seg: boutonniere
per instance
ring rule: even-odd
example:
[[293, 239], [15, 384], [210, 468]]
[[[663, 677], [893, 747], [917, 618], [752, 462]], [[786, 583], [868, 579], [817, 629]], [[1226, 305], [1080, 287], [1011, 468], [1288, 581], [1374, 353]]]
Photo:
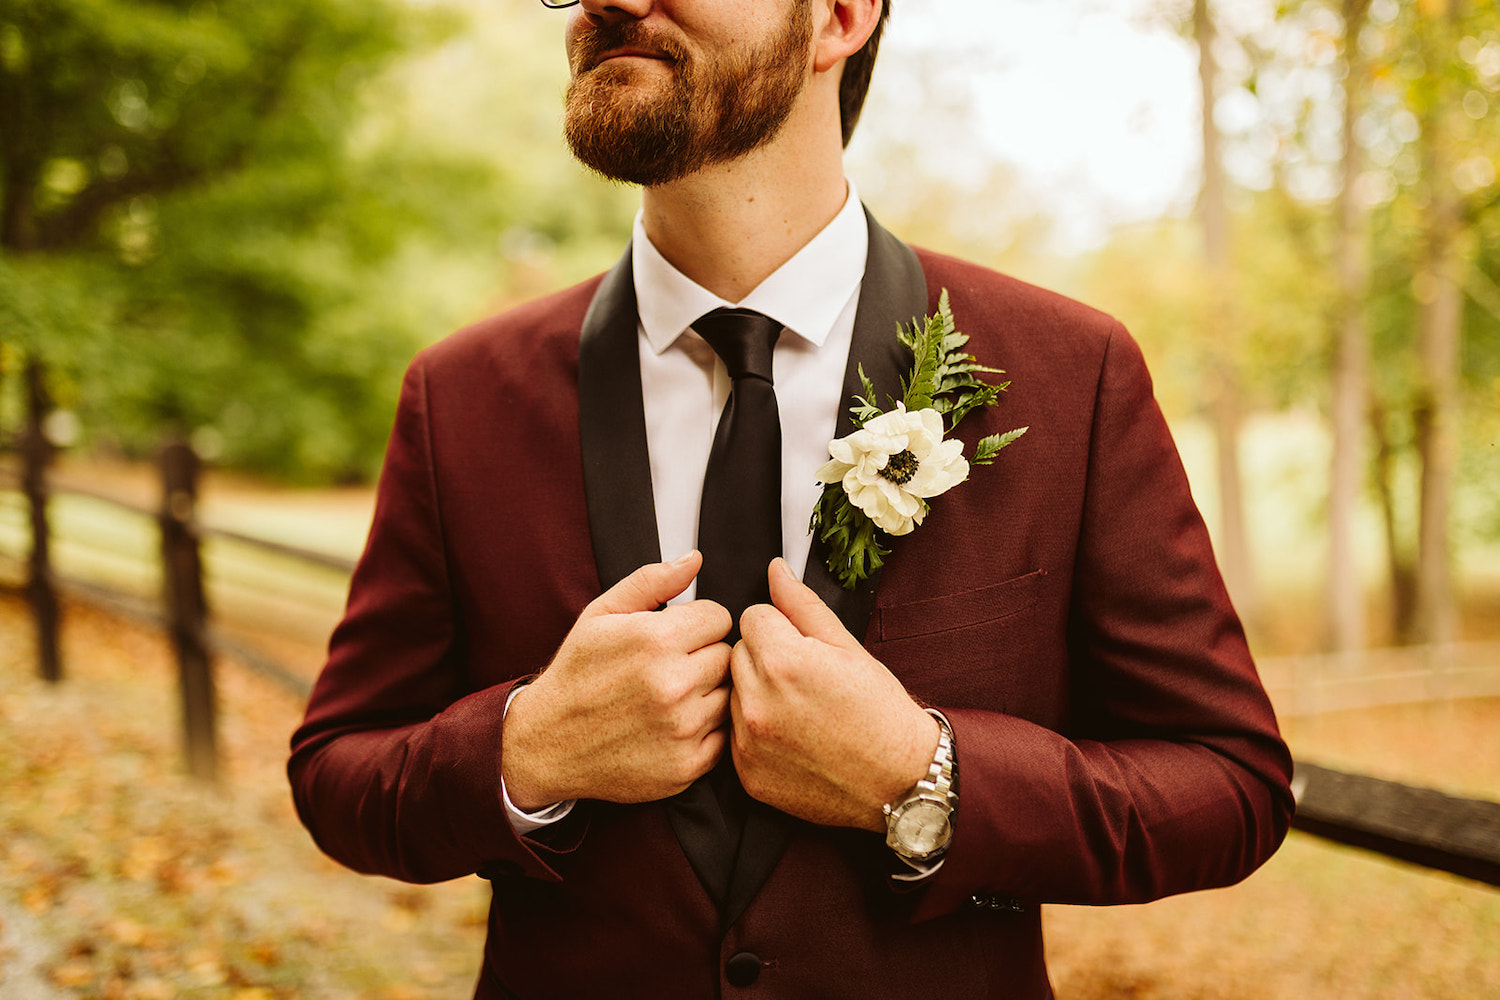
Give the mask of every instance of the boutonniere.
[[1005, 374], [1002, 370], [981, 365], [963, 349], [970, 338], [956, 330], [945, 288], [940, 295], [938, 313], [906, 328], [898, 328], [897, 339], [914, 354], [910, 376], [902, 380], [903, 399], [890, 401], [886, 411], [876, 406], [876, 391], [860, 366], [863, 395], [856, 396], [851, 410], [856, 431], [829, 443], [830, 459], [815, 475], [825, 486], [812, 515], [810, 529], [831, 547], [827, 566], [845, 589], [853, 589], [884, 563], [889, 538], [910, 533], [924, 518], [929, 509], [928, 501], [967, 479], [971, 465], [986, 465], [1030, 428], [1024, 427], [980, 439], [970, 459], [963, 458], [963, 442], [943, 436], [952, 433], [964, 417], [979, 407], [994, 406], [1011, 382], [987, 383], [977, 377], [980, 373]]

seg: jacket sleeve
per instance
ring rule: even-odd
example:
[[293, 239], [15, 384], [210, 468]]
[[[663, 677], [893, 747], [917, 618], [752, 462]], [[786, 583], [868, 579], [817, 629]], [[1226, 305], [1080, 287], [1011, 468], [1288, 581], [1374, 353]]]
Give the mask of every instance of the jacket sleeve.
[[998, 895], [1028, 903], [1123, 904], [1238, 882], [1269, 857], [1286, 835], [1294, 805], [1289, 789], [1291, 762], [1212, 555], [1211, 546], [1136, 343], [1117, 324], [1104, 351], [1088, 447], [1088, 470], [1067, 624], [1071, 723], [1064, 734], [1003, 713], [945, 708], [955, 731], [961, 786], [954, 841], [915, 916], [920, 920], [957, 909], [972, 895]]
[[294, 733], [288, 771], [297, 811], [321, 849], [354, 870], [416, 882], [432, 882], [495, 869], [557, 880], [545, 858], [554, 850], [566, 850], [568, 833], [581, 833], [577, 817], [562, 831], [548, 831], [550, 847], [514, 833], [501, 794], [501, 725], [507, 698], [516, 680], [469, 692], [463, 663], [464, 632], [453, 596], [433, 462], [423, 358], [419, 356], [406, 375], [381, 477], [370, 537], [352, 580], [345, 617], [332, 636], [328, 661], [313, 691], [303, 725]]

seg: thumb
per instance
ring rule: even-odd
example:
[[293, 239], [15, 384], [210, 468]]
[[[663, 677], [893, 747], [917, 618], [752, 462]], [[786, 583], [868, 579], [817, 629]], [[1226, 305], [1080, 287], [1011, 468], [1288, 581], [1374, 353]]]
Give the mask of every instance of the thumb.
[[695, 577], [701, 565], [702, 557], [698, 550], [693, 550], [672, 561], [643, 565], [611, 587], [588, 605], [580, 616], [580, 620], [605, 614], [624, 614], [656, 610], [668, 601], [682, 593]]
[[862, 648], [860, 644], [847, 630], [839, 618], [814, 591], [797, 579], [784, 559], [777, 557], [768, 567], [768, 577], [772, 603], [802, 635], [845, 648]]

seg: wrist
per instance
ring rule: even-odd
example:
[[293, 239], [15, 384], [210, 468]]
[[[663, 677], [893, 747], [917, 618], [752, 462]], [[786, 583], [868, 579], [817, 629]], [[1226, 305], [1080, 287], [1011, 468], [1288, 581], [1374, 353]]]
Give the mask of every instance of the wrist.
[[937, 710], [927, 709], [928, 714], [939, 728], [937, 745], [922, 776], [902, 795], [884, 805], [881, 810], [886, 823], [886, 844], [902, 859], [911, 863], [929, 863], [941, 858], [946, 852], [952, 839], [954, 819], [958, 803], [957, 786], [957, 759], [953, 732], [946, 718]]
[[884, 835], [889, 827], [884, 806], [902, 798], [926, 775], [939, 743], [941, 727], [934, 717], [913, 702], [913, 710], [903, 730], [904, 738], [894, 738], [889, 741], [896, 749], [889, 760], [890, 768], [884, 771], [885, 777], [872, 791], [862, 828]]
[[530, 685], [518, 685], [511, 693], [507, 702], [501, 736], [501, 779], [503, 792], [510, 804], [522, 813], [536, 813], [568, 798], [550, 787], [546, 778], [545, 759], [542, 746], [533, 736], [542, 730], [530, 724], [536, 720], [530, 710], [535, 708]]

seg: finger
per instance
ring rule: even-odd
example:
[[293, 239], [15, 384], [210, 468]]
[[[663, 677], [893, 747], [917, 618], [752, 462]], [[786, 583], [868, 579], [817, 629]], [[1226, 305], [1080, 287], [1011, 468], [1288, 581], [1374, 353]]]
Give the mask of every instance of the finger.
[[804, 641], [805, 636], [779, 608], [770, 604], [759, 604], [748, 607], [741, 617], [740, 622], [742, 640], [736, 647], [737, 652], [742, 645], [756, 662], [774, 648]]
[[704, 694], [701, 706], [704, 712], [700, 731], [702, 738], [707, 738], [708, 734], [716, 730], [723, 730], [730, 721], [730, 702], [732, 689], [727, 686], [719, 686]]
[[777, 557], [768, 566], [768, 578], [772, 603], [801, 635], [818, 639], [829, 644], [846, 648], [860, 648], [860, 644], [847, 630], [839, 618], [814, 591], [797, 579], [784, 559]]
[[648, 564], [640, 567], [603, 593], [586, 607], [580, 619], [607, 614], [621, 614], [655, 610], [684, 591], [695, 576], [701, 564], [701, 554], [694, 549], [671, 562]]
[[733, 623], [732, 617], [722, 605], [709, 600], [696, 600], [689, 603], [667, 607], [660, 612], [662, 624], [668, 626], [677, 638], [677, 645], [684, 653], [720, 643], [727, 635]]
[[728, 697], [728, 708], [730, 727], [732, 732], [743, 732], [743, 711], [740, 690], [737, 686], [730, 690]]
[[729, 710], [731, 723], [726, 738], [726, 748], [729, 753], [736, 769], [743, 779], [745, 762], [743, 749], [746, 732], [742, 702], [738, 687], [731, 692], [729, 703]]
[[701, 769], [698, 773], [699, 777], [711, 771], [724, 752], [728, 741], [728, 735], [724, 727], [716, 727], [707, 734], [700, 745], [701, 757]]
[[[734, 646], [729, 659], [729, 674], [732, 685], [736, 692], [744, 691], [747, 695], [754, 696], [761, 688], [762, 682], [756, 669], [755, 650], [758, 646], [747, 636]], [[800, 638], [773, 608], [762, 606], [767, 616], [780, 619], [779, 633], [786, 639], [793, 640]], [[759, 642], [768, 644], [768, 629], [759, 622], [760, 615], [747, 622], [742, 619], [742, 628], [747, 627], [755, 631]], [[773, 623], [769, 629], [776, 630], [777, 626]]]
[[709, 645], [689, 653], [686, 660], [688, 670], [693, 679], [693, 693], [706, 697], [710, 695], [716, 690], [726, 688], [729, 681], [729, 646], [722, 644]]

